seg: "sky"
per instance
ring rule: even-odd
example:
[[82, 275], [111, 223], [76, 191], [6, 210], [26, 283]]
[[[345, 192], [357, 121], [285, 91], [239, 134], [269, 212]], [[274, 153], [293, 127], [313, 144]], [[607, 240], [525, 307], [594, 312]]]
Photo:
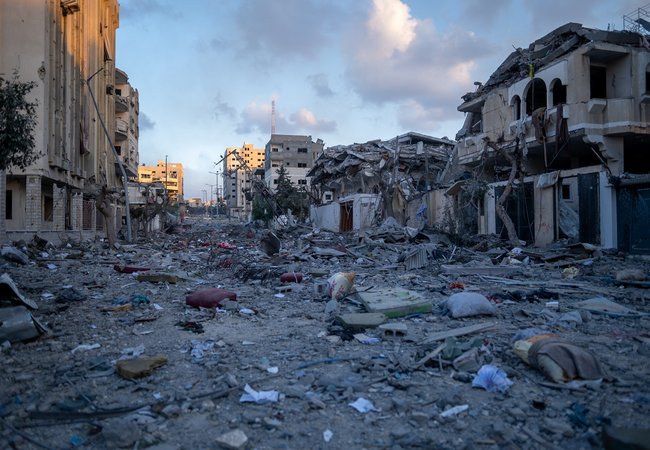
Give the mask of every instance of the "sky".
[[275, 133], [311, 135], [313, 140], [322, 139], [326, 147], [380, 139], [385, 140], [410, 131], [454, 139], [465, 118], [457, 109], [465, 93], [475, 90], [474, 82], [484, 83], [515, 47], [524, 47], [563, 24], [573, 22], [600, 29], [623, 29], [623, 16], [646, 4], [646, 0], [315, 0], [120, 0], [120, 22], [116, 37], [116, 66], [126, 72], [140, 96], [139, 164], [155, 165], [158, 160], [183, 163], [185, 199], [208, 196], [223, 165], [216, 166], [227, 147], [239, 147], [248, 142], [262, 149], [271, 136], [271, 103], [275, 100]]

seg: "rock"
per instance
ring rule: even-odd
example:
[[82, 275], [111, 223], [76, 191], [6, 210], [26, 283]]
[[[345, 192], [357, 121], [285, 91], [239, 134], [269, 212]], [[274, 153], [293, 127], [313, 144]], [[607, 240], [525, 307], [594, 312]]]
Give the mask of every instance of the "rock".
[[129, 420], [121, 419], [120, 420], [110, 421], [103, 426], [102, 435], [105, 439], [107, 448], [124, 448], [131, 447], [141, 438], [141, 431], [135, 423]]
[[242, 448], [248, 443], [248, 438], [244, 432], [240, 429], [236, 429], [219, 436], [216, 440], [217, 444], [225, 448], [237, 450]]
[[572, 437], [575, 433], [572, 427], [564, 421], [560, 419], [555, 419], [546, 417], [542, 421], [541, 428], [546, 431], [555, 434], [559, 434], [565, 437]]
[[167, 357], [160, 355], [152, 357], [142, 357], [117, 361], [116, 367], [118, 374], [124, 378], [131, 379], [144, 377], [150, 375], [153, 370], [167, 363], [168, 361]]

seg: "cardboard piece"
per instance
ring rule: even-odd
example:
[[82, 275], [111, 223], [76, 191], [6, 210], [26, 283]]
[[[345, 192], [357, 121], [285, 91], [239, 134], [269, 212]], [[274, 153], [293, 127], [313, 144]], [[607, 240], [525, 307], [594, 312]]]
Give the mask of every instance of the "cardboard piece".
[[364, 305], [369, 312], [382, 313], [390, 318], [419, 313], [429, 313], [432, 309], [432, 300], [426, 299], [420, 293], [401, 288], [384, 288], [380, 291], [372, 291], [360, 292], [356, 294], [358, 298]]

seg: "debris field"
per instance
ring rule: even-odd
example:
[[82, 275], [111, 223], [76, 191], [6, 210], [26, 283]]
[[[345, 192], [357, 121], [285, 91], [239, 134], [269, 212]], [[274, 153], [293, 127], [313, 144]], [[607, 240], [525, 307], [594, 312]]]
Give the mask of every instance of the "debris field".
[[430, 448], [453, 449], [648, 448], [650, 407], [650, 258], [618, 253], [586, 244], [559, 243], [545, 249], [512, 246], [493, 236], [479, 236], [461, 245], [432, 230], [418, 231], [389, 222], [369, 230], [339, 234], [300, 225], [271, 232], [214, 218], [190, 217], [184, 226], [132, 244], [107, 248], [101, 241], [52, 244], [35, 236], [32, 242], [16, 242], [2, 249], [0, 290], [0, 449], [126, 448], [171, 449], [385, 449]]

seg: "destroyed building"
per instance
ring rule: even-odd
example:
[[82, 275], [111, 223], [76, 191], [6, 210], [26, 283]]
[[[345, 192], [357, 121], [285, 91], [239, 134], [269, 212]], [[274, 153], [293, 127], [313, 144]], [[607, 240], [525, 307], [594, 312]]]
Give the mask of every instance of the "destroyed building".
[[376, 140], [362, 144], [342, 145], [330, 147], [315, 161], [314, 166], [307, 175], [311, 180], [312, 194], [318, 203], [312, 208], [311, 219], [316, 226], [340, 232], [363, 229], [386, 217], [393, 217], [403, 225], [416, 226], [433, 223], [435, 213], [445, 201], [432, 188], [437, 187], [454, 145], [453, 141], [411, 132], [386, 141]]
[[[103, 0], [98, 2], [62, 1], [0, 2], [0, 75], [7, 79], [15, 74], [21, 82], [35, 82], [29, 97], [37, 102], [34, 141], [38, 159], [25, 169], [9, 168], [6, 177], [6, 194], [0, 203], [0, 226], [5, 226], [9, 240], [31, 237], [35, 232], [57, 239], [63, 236], [91, 236], [104, 234], [106, 217], [119, 229], [126, 213], [123, 199], [124, 187], [119, 165], [126, 166], [126, 171], [132, 175], [138, 162], [138, 93], [129, 83], [127, 74], [115, 67], [115, 34], [119, 24], [119, 3], [115, 0]], [[105, 198], [107, 202], [107, 217], [97, 209]], [[118, 195], [100, 197], [97, 193], [103, 188]], [[110, 140], [116, 144], [114, 152]]]
[[[650, 185], [650, 45], [646, 35], [638, 31], [607, 31], [587, 28], [577, 23], [568, 23], [534, 42], [527, 48], [517, 48], [476, 91], [466, 94], [458, 110], [466, 113], [465, 124], [458, 134], [454, 158], [456, 175], [468, 169], [474, 172], [474, 181], [485, 183], [485, 190], [476, 189], [477, 183], [471, 183], [475, 192], [469, 192], [467, 181], [459, 178], [448, 192], [457, 202], [456, 214], [463, 214], [464, 197], [482, 195], [477, 212], [473, 210], [475, 231], [505, 235], [504, 223], [498, 213], [500, 195], [510, 187], [514, 188], [504, 205], [520, 239], [543, 246], [564, 238], [632, 252], [650, 253], [650, 232], [645, 224], [649, 223]], [[511, 172], [515, 178], [508, 182]]]

